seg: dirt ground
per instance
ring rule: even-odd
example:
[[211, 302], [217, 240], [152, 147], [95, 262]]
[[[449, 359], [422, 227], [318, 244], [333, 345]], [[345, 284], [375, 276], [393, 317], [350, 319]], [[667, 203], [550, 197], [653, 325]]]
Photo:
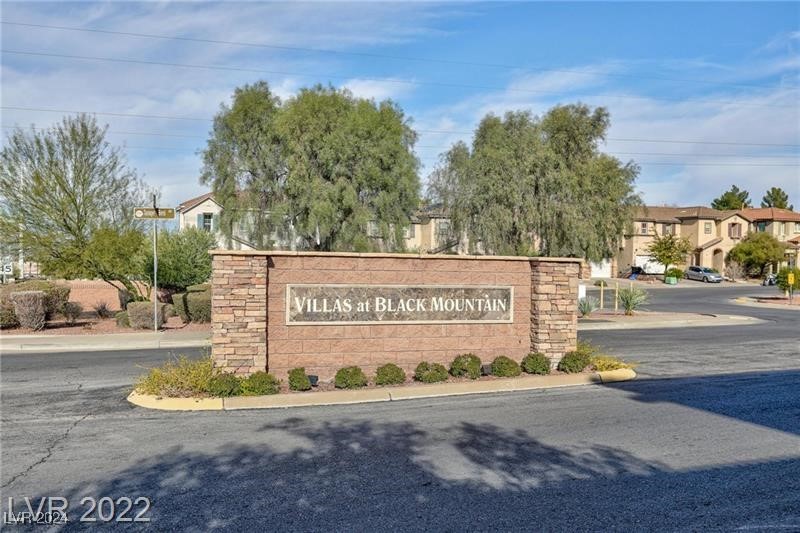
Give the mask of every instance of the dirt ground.
[[[133, 333], [140, 332], [145, 333], [152, 332], [152, 329], [136, 329], [117, 326], [115, 318], [100, 319], [92, 312], [84, 312], [81, 318], [73, 324], [68, 324], [60, 317], [48, 322], [44, 330], [36, 331], [23, 328], [2, 329], [2, 335], [88, 335], [122, 333]], [[192, 323], [184, 324], [180, 317], [175, 316], [168, 319], [163, 329], [164, 332], [177, 331], [211, 331], [211, 323]]]

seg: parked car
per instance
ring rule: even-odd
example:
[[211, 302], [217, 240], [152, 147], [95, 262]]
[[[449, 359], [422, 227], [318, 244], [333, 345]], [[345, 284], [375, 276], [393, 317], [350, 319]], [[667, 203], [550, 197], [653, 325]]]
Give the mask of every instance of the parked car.
[[764, 286], [772, 286], [776, 285], [777, 280], [777, 276], [774, 274], [768, 274], [762, 282], [763, 287]]
[[699, 281], [715, 283], [720, 283], [723, 281], [723, 277], [717, 272], [711, 268], [698, 266], [690, 266], [685, 273], [685, 278]]

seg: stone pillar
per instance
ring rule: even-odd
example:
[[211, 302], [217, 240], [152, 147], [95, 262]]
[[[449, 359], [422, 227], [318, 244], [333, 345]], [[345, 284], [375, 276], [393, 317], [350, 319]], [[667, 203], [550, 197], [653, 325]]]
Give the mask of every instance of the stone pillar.
[[245, 374], [267, 369], [267, 316], [268, 257], [230, 254], [215, 254], [213, 258], [212, 277], [212, 357], [216, 366], [224, 371]]
[[580, 260], [571, 261], [540, 259], [531, 259], [531, 323], [530, 334], [532, 351], [542, 353], [551, 359], [551, 364], [555, 367], [565, 353], [577, 349], [577, 310], [578, 288], [581, 265]]

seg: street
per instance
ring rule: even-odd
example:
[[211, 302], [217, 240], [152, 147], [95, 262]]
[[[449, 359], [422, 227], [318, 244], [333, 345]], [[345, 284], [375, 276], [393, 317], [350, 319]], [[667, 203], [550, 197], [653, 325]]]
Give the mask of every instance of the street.
[[[168, 357], [170, 350], [5, 355], [0, 359], [2, 412], [2, 503], [9, 498], [63, 496], [70, 502], [70, 529], [94, 525], [77, 522], [87, 508], [79, 502], [85, 497], [149, 497], [151, 523], [127, 523], [163, 531], [230, 530], [408, 530], [663, 531], [752, 529], [781, 531], [800, 530], [800, 312], [741, 306], [729, 301], [738, 296], [775, 293], [775, 289], [752, 286], [697, 286], [689, 282], [678, 287], [652, 290], [650, 310], [750, 315], [767, 321], [756, 325], [675, 329], [592, 331], [580, 336], [625, 359], [640, 362], [638, 380], [611, 385], [346, 406], [254, 411], [173, 413], [135, 408], [124, 399], [137, 375]], [[197, 357], [202, 349], [180, 350]]]

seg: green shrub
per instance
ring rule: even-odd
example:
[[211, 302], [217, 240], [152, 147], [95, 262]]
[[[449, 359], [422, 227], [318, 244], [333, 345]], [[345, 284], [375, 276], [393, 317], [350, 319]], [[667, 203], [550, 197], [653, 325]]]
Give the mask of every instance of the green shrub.
[[[159, 283], [162, 287], [181, 290], [185, 288], [209, 280], [212, 268], [212, 259], [208, 250], [217, 246], [216, 239], [213, 233], [199, 228], [194, 227], [176, 231], [160, 231], [158, 238], [158, 277]], [[144, 263], [147, 277], [152, 278], [153, 261], [152, 252], [152, 245], [145, 250]]]
[[205, 292], [211, 290], [211, 285], [208, 283], [200, 283], [202, 284], [197, 284], [186, 287], [186, 292]]
[[21, 327], [31, 329], [35, 331], [45, 329], [46, 321], [45, 293], [42, 291], [30, 291], [15, 292], [11, 294], [11, 299], [14, 304], [14, 313]]
[[389, 363], [377, 368], [375, 380], [376, 385], [395, 385], [404, 383], [406, 379], [406, 374], [401, 368], [394, 364]]
[[0, 329], [7, 328], [13, 328], [19, 326], [19, 322], [14, 311], [14, 303], [8, 299], [0, 297]]
[[68, 324], [74, 324], [81, 315], [83, 311], [83, 308], [81, 304], [77, 302], [66, 302], [63, 306], [61, 310], [62, 315], [65, 319]]
[[248, 396], [258, 396], [278, 394], [280, 391], [280, 380], [268, 373], [263, 371], [257, 371], [241, 381], [241, 394]]
[[181, 318], [184, 323], [189, 323], [190, 321], [186, 299], [187, 293], [177, 293], [172, 295], [173, 307], [176, 314]]
[[203, 291], [201, 292], [190, 292], [186, 294], [187, 309], [189, 317], [192, 322], [203, 323], [211, 322], [211, 291]]
[[311, 383], [303, 367], [295, 368], [289, 371], [288, 376], [289, 386], [292, 391], [306, 391], [311, 389], [312, 387]]
[[429, 383], [442, 382], [448, 380], [448, 374], [447, 370], [443, 365], [436, 363], [420, 362], [415, 370], [414, 377], [415, 380], [425, 383]]
[[673, 277], [678, 279], [682, 279], [684, 276], [685, 272], [681, 269], [676, 267], [672, 267], [665, 272], [664, 276], [667, 277]]
[[500, 377], [512, 377], [519, 376], [521, 373], [520, 365], [515, 361], [505, 356], [499, 356], [493, 360], [491, 366], [492, 375]]
[[[788, 291], [791, 287], [794, 292], [800, 290], [800, 268], [794, 268], [792, 269], [784, 267], [779, 270], [776, 277], [776, 284], [779, 289], [783, 291]], [[788, 276], [792, 271], [794, 274], [794, 284], [790, 285], [788, 282]]]
[[599, 302], [595, 297], [588, 296], [578, 300], [578, 310], [582, 317], [589, 316], [591, 313], [599, 308]]
[[524, 357], [521, 363], [521, 367], [524, 372], [531, 374], [538, 374], [545, 375], [550, 373], [551, 369], [550, 360], [544, 354], [536, 352], [537, 353], [530, 353]]
[[211, 380], [216, 374], [211, 357], [207, 357], [197, 360], [190, 360], [185, 356], [181, 356], [176, 360], [167, 361], [164, 365], [150, 369], [148, 373], [137, 381], [135, 389], [138, 393], [172, 397], [205, 396], [209, 394]]
[[618, 292], [618, 297], [626, 315], [633, 315], [635, 311], [639, 309], [648, 302], [649, 295], [646, 290], [634, 287], [620, 289]]
[[615, 357], [606, 355], [598, 355], [591, 358], [590, 363], [596, 371], [608, 371], [620, 369], [631, 369], [635, 367], [636, 363], [627, 363]]
[[582, 372], [585, 368], [591, 364], [591, 354], [584, 350], [578, 349], [578, 350], [567, 352], [558, 364], [558, 370], [567, 373], [577, 373]]
[[127, 311], [121, 311], [116, 313], [115, 317], [117, 326], [121, 327], [125, 327], [127, 328], [131, 327], [129, 316]]
[[209, 381], [208, 387], [208, 391], [211, 396], [218, 397], [227, 397], [240, 395], [242, 391], [242, 379], [231, 373], [219, 373], [212, 376]]
[[103, 301], [99, 301], [94, 303], [92, 307], [99, 319], [103, 319], [110, 318], [113, 314], [107, 302]]
[[56, 284], [52, 282], [43, 280], [30, 280], [20, 283], [13, 284], [2, 288], [0, 294], [9, 295], [16, 292], [35, 291], [42, 291], [44, 294], [44, 302], [46, 313], [46, 320], [49, 320], [59, 313], [63, 306], [69, 299], [70, 287], [65, 285]]
[[[152, 329], [154, 326], [154, 304], [151, 302], [132, 302], [128, 304], [127, 311], [131, 327], [135, 329]], [[157, 306], [158, 313], [157, 320], [158, 327], [161, 328], [164, 323], [163, 306]]]
[[609, 285], [607, 281], [600, 279], [601, 280], [596, 280], [593, 284], [594, 286], [601, 287], [608, 287]]
[[165, 303], [161, 304], [163, 309], [163, 313], [166, 320], [172, 317], [176, 316], [176, 314], [175, 309], [173, 304]]
[[458, 355], [451, 364], [449, 372], [453, 377], [461, 377], [465, 376], [472, 380], [480, 378], [481, 372], [481, 361], [479, 357], [471, 353]]
[[361, 388], [367, 385], [368, 381], [367, 378], [361, 368], [356, 366], [347, 366], [337, 371], [334, 381], [336, 388], [347, 389], [352, 389]]

